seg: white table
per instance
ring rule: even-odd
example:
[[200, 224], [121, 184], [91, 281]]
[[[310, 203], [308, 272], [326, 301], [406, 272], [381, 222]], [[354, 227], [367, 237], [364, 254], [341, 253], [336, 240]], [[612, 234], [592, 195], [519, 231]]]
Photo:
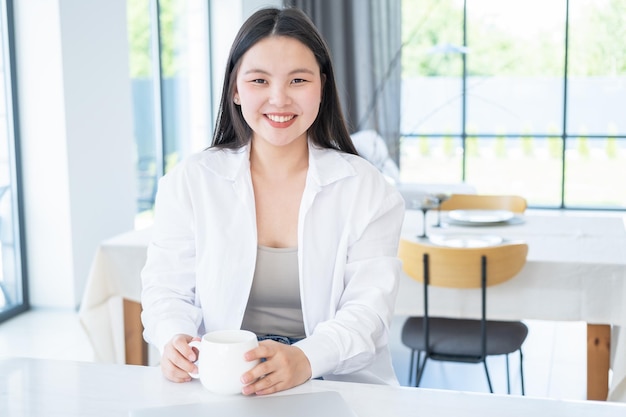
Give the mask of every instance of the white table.
[[[437, 234], [448, 235], [453, 234], [496, 235], [508, 240], [522, 240], [529, 244], [527, 263], [519, 275], [509, 282], [490, 288], [489, 313], [496, 318], [507, 319], [538, 319], [571, 321], [578, 320], [599, 324], [626, 324], [626, 233], [623, 219], [619, 217], [598, 217], [587, 215], [574, 215], [558, 211], [551, 212], [543, 211], [539, 214], [528, 212], [523, 223], [500, 226], [476, 227], [447, 226], [442, 228], [428, 227], [429, 236]], [[411, 314], [423, 311], [421, 301], [421, 283], [408, 279], [402, 281], [396, 309], [397, 314]], [[478, 297], [468, 299], [467, 291], [445, 290], [448, 294], [442, 305], [432, 305], [442, 312], [457, 312], [462, 315], [467, 315], [479, 301]], [[421, 212], [408, 211], [402, 233], [403, 238], [414, 239], [421, 230]], [[430, 216], [427, 223], [435, 223], [434, 216]]]
[[[37, 359], [0, 359], [0, 416], [7, 417], [102, 417], [127, 416], [130, 409], [224, 400], [223, 396], [214, 395], [205, 390], [198, 380], [180, 384], [170, 382], [163, 378], [159, 368], [136, 366]], [[293, 389], [274, 395], [286, 395], [325, 391], [337, 391], [359, 417], [378, 417], [383, 416], [406, 417], [410, 416], [433, 417], [527, 417], [531, 415], [535, 417], [623, 417], [626, 413], [626, 404], [591, 401], [571, 401], [491, 394], [461, 392], [448, 390], [438, 390], [313, 380]], [[243, 396], [229, 397], [238, 401], [251, 400]]]
[[[626, 335], [619, 333], [619, 328], [626, 324], [626, 232], [621, 218], [565, 214], [559, 211], [547, 212], [529, 211], [523, 224], [485, 228], [465, 227], [429, 228], [429, 233], [460, 233], [497, 234], [509, 239], [522, 239], [529, 243], [528, 263], [515, 279], [489, 290], [489, 313], [493, 318], [510, 319], [534, 319], [572, 321], [586, 321], [592, 331], [613, 325], [613, 334], [589, 335], [588, 352], [588, 388], [598, 388], [598, 375], [605, 380], [604, 387], [599, 386], [602, 398], [607, 398], [608, 358], [611, 353], [613, 375], [608, 396], [609, 400], [626, 401]], [[127, 352], [134, 352], [141, 341], [140, 322], [124, 322], [124, 308], [133, 309], [126, 317], [137, 317], [136, 310], [140, 295], [140, 272], [145, 260], [145, 252], [150, 236], [150, 230], [125, 233], [102, 243], [95, 257], [79, 316], [94, 345], [97, 360], [108, 362], [123, 363], [143, 363], [129, 360]], [[405, 276], [401, 279], [396, 308], [397, 315], [422, 314], [422, 285]], [[442, 290], [448, 292], [445, 302], [432, 305], [436, 312], [469, 317], [479, 299], [453, 290]], [[402, 237], [413, 238], [421, 229], [421, 212], [408, 210], [406, 216]], [[436, 212], [430, 212], [429, 222], [434, 224]], [[592, 399], [600, 399], [595, 395], [587, 395]]]
[[100, 244], [95, 255], [79, 311], [80, 321], [91, 341], [94, 351], [95, 359], [102, 362], [140, 364], [147, 363], [147, 352], [136, 353], [137, 349], [145, 349], [141, 344], [141, 324], [138, 319], [141, 285], [140, 274], [146, 260], [146, 251], [151, 235], [151, 229], [144, 229], [125, 233], [104, 241]]
[[[626, 231], [623, 218], [615, 216], [598, 217], [590, 214], [555, 211], [528, 211], [523, 223], [501, 226], [475, 227], [448, 226], [441, 228], [428, 227], [428, 234], [486, 234], [500, 236], [508, 240], [524, 240], [530, 245], [527, 264], [515, 278], [501, 285], [490, 287], [488, 294], [488, 313], [491, 318], [509, 320], [535, 319], [565, 321], [584, 321], [588, 323], [588, 398], [599, 399], [607, 397], [608, 368], [610, 363], [613, 374], [607, 399], [626, 401], [626, 335], [619, 331], [626, 323]], [[479, 291], [434, 288], [430, 306], [432, 313], [464, 317], [478, 317], [480, 298]], [[400, 315], [423, 314], [423, 284], [407, 278], [401, 280], [395, 312]], [[413, 239], [422, 231], [422, 212], [408, 210], [402, 234], [402, 238]], [[434, 224], [436, 213], [430, 212], [427, 224]], [[611, 329], [608, 325], [613, 325], [612, 338]]]

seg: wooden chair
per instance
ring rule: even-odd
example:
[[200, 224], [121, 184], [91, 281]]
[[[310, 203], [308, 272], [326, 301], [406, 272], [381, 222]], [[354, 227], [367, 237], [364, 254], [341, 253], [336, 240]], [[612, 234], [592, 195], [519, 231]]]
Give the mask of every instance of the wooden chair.
[[[476, 363], [483, 362], [489, 390], [494, 393], [486, 361], [487, 356], [498, 355], [506, 355], [507, 379], [507, 389], [510, 394], [509, 354], [518, 351], [520, 359], [521, 391], [524, 396], [523, 365], [523, 356], [521, 347], [527, 336], [528, 332], [526, 325], [518, 321], [496, 321], [487, 319], [487, 287], [505, 282], [519, 273], [526, 261], [528, 246], [524, 243], [507, 243], [496, 246], [477, 248], [456, 248], [440, 246], [401, 239], [399, 247], [399, 257], [402, 261], [405, 273], [424, 284], [424, 315], [420, 317], [409, 317], [404, 323], [401, 334], [402, 343], [411, 349], [409, 386], [415, 373], [415, 386], [419, 386], [426, 363], [428, 359], [457, 362]], [[438, 317], [432, 317], [429, 312], [429, 286], [469, 289], [476, 288], [481, 289], [481, 309], [475, 316], [481, 319], [465, 319]], [[422, 361], [422, 353], [426, 354]]]
[[474, 209], [497, 210], [509, 210], [515, 213], [524, 213], [527, 207], [527, 202], [525, 198], [515, 195], [492, 195], [470, 194], [452, 194], [448, 200], [442, 202], [440, 206], [440, 210], [445, 211], [460, 209]]

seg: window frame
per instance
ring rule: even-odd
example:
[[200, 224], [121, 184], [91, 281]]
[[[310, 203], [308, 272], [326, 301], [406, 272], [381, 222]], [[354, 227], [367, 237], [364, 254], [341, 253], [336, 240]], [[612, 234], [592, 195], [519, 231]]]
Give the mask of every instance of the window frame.
[[5, 81], [7, 101], [7, 128], [9, 148], [9, 157], [11, 161], [12, 172], [11, 193], [14, 198], [12, 208], [14, 216], [12, 225], [14, 232], [14, 243], [16, 264], [15, 271], [20, 276], [15, 278], [21, 285], [21, 303], [14, 305], [0, 313], [0, 323], [5, 321], [31, 308], [28, 288], [28, 281], [24, 224], [23, 199], [21, 191], [22, 187], [21, 155], [20, 148], [19, 113], [15, 47], [14, 12], [12, 0], [0, 0], [1, 13], [4, 21], [2, 37], [6, 53], [5, 59], [6, 67]]
[[[568, 165], [566, 151], [571, 144], [581, 137], [580, 133], [568, 131], [568, 106], [569, 82], [570, 24], [570, 0], [565, 0], [565, 5], [564, 65], [562, 77], [563, 88], [562, 105], [562, 119], [559, 127], [560, 131], [553, 134], [520, 132], [498, 134], [474, 132], [468, 132], [468, 80], [470, 76], [468, 69], [466, 54], [461, 54], [462, 66], [460, 100], [460, 132], [426, 132], [422, 133], [408, 132], [401, 132], [401, 138], [418, 140], [422, 139], [438, 141], [447, 136], [460, 137], [462, 153], [461, 160], [461, 181], [466, 182], [468, 174], [468, 160], [470, 156], [468, 150], [468, 139], [492, 139], [496, 137], [507, 139], [517, 139], [524, 136], [543, 137], [553, 137], [560, 138], [561, 144], [561, 150], [560, 161], [561, 165], [560, 194], [556, 205], [528, 205], [532, 208], [589, 210], [606, 211], [626, 211], [626, 206], [614, 207], [595, 205], [582, 205], [566, 204], [566, 193], [568, 185], [567, 171]], [[467, 41], [468, 35], [467, 25], [468, 21], [468, 1], [464, 0], [463, 5], [462, 36], [462, 48], [466, 49], [470, 46]], [[595, 134], [586, 134], [585, 138], [590, 140], [613, 139], [622, 142], [626, 142], [626, 134], [611, 134], [607, 133], [603, 135]]]

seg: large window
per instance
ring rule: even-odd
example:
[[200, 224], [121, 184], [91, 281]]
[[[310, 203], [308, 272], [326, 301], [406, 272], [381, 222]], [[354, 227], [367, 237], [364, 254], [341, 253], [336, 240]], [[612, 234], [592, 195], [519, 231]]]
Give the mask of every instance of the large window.
[[549, 207], [626, 209], [626, 188], [621, 185], [626, 175], [626, 20], [626, 0], [532, 0], [522, 1], [474, 0], [403, 0], [403, 95], [402, 100], [401, 179], [407, 182], [467, 182], [475, 185], [480, 193], [513, 193], [525, 196], [533, 207]]
[[210, 75], [210, 54], [208, 30], [209, 4], [206, 0], [128, 0], [128, 20], [135, 134], [137, 150], [138, 202], [139, 213], [137, 219], [138, 227], [150, 222], [158, 179], [184, 157], [210, 145], [212, 127]]
[[18, 147], [16, 117], [16, 102], [14, 72], [12, 20], [12, 2], [8, 0], [0, 0], [0, 183], [0, 322], [5, 320], [28, 308], [25, 272], [23, 268], [23, 259], [21, 239], [22, 235], [21, 218], [20, 178], [18, 167]]

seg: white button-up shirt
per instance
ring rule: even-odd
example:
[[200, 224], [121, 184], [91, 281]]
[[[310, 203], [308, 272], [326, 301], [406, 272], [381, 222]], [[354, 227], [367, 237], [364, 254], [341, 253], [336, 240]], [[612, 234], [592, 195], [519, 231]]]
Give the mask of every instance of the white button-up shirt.
[[[388, 346], [388, 336], [401, 268], [397, 250], [404, 213], [404, 201], [398, 192], [369, 162], [358, 156], [309, 145], [309, 167], [298, 218], [298, 250], [300, 290], [306, 338], [296, 344], [306, 355], [312, 367], [312, 377], [363, 382], [397, 384]], [[146, 340], [161, 349], [175, 335], [181, 333], [194, 336], [218, 329], [240, 329], [252, 283], [257, 247], [255, 204], [249, 164], [249, 146], [238, 150], [205, 150], [183, 161], [160, 180], [156, 201], [153, 235], [142, 277], [143, 320]]]

